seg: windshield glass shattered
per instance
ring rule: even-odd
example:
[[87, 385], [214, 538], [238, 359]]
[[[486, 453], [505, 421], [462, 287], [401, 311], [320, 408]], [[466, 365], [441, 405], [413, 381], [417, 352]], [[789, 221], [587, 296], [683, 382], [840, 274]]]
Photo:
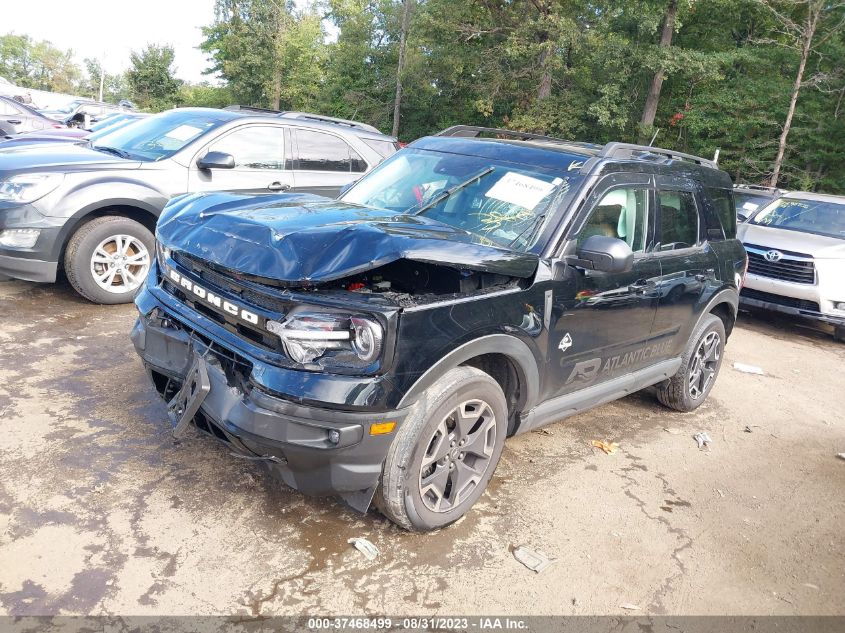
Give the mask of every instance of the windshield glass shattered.
[[485, 157], [445, 153], [407, 148], [396, 154], [360, 181], [341, 197], [342, 201], [403, 213], [418, 214], [484, 237], [499, 245], [527, 251], [533, 244], [549, 212], [557, 207], [583, 177], [576, 172], [566, 172], [495, 160]]
[[785, 198], [781, 198], [758, 214], [751, 220], [752, 224], [792, 230], [845, 239], [845, 203]]

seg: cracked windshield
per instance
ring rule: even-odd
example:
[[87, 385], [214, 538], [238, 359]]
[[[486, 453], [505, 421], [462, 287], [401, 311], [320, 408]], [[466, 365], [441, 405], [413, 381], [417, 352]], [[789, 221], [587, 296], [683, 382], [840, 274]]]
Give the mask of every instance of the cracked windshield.
[[418, 214], [483, 237], [498, 245], [523, 250], [529, 250], [540, 230], [548, 212], [563, 201], [582, 177], [576, 173], [564, 174], [557, 171], [533, 166], [528, 167], [482, 157], [440, 153], [431, 151], [407, 149], [389, 160], [343, 195], [343, 201], [404, 213]]

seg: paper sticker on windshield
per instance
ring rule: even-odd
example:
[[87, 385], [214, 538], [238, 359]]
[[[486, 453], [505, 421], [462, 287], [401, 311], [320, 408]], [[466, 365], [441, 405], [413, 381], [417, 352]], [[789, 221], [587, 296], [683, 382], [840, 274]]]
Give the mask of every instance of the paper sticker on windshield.
[[749, 211], [753, 211], [759, 208], [759, 204], [752, 202], [745, 202], [742, 206], [742, 208]]
[[486, 197], [492, 198], [532, 210], [555, 188], [555, 184], [513, 172], [507, 172], [492, 188], [485, 193]]
[[186, 141], [192, 138], [202, 132], [203, 129], [188, 125], [181, 125], [171, 130], [164, 135], [165, 137], [180, 141]]

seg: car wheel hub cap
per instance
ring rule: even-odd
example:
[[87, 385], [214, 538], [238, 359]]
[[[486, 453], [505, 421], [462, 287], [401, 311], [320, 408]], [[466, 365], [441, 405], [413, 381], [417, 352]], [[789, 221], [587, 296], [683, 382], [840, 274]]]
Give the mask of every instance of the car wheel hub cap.
[[95, 248], [90, 264], [91, 273], [98, 286], [111, 293], [120, 294], [136, 290], [143, 282], [149, 270], [151, 260], [149, 251], [139, 239], [128, 235], [114, 235], [105, 239]]
[[713, 382], [721, 355], [721, 338], [717, 332], [709, 332], [700, 342], [690, 364], [688, 389], [690, 397], [695, 400], [701, 397]]
[[465, 501], [481, 482], [490, 465], [496, 441], [496, 418], [489, 404], [481, 400], [470, 400], [462, 403], [443, 418], [428, 441], [421, 464], [419, 476], [419, 492], [426, 507], [431, 511], [442, 513], [453, 509]]

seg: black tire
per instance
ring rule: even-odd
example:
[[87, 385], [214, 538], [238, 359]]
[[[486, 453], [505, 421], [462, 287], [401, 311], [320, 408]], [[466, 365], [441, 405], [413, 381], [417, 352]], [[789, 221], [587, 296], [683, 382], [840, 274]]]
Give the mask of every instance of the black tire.
[[[448, 372], [429, 388], [412, 413], [404, 422], [390, 448], [384, 464], [380, 486], [376, 494], [376, 505], [385, 516], [407, 530], [423, 532], [443, 527], [463, 517], [483, 493], [499, 462], [507, 431], [507, 404], [501, 388], [491, 376], [474, 367], [458, 367]], [[482, 462], [471, 450], [460, 452], [461, 445], [450, 444], [449, 454], [424, 468], [440, 469], [450, 481], [443, 488], [454, 496], [455, 506], [437, 510], [432, 505], [439, 507], [445, 502], [452, 503], [443, 494], [438, 503], [432, 499], [438, 495], [430, 490], [423, 494], [423, 460], [433, 457], [439, 436], [445, 444], [453, 435], [443, 436], [439, 430], [446, 427], [459, 409], [466, 413], [478, 412], [481, 417], [468, 428], [477, 429], [466, 447], [476, 446], [476, 440], [483, 438], [488, 455]], [[452, 482], [476, 468], [480, 471], [484, 467], [477, 481], [468, 480], [456, 493]], [[491, 438], [490, 428], [494, 429], [495, 438]], [[494, 417], [491, 421], [488, 412]]]
[[835, 326], [834, 333], [834, 340], [841, 343], [845, 343], [845, 326]]
[[[86, 223], [77, 230], [68, 242], [64, 258], [65, 272], [70, 283], [79, 294], [90, 301], [101, 304], [119, 304], [131, 302], [140, 288], [140, 283], [134, 284], [139, 277], [141, 284], [146, 275], [155, 252], [155, 239], [152, 233], [141, 224], [128, 218], [117, 216], [103, 216]], [[120, 236], [127, 236], [133, 239], [127, 250], [132, 253], [142, 253], [142, 247], [146, 249], [147, 260], [146, 267], [134, 266], [126, 266], [126, 277], [120, 277], [122, 285], [118, 283], [118, 276], [122, 275], [123, 267], [114, 277], [108, 289], [99, 284], [95, 278], [93, 269], [95, 265], [105, 271], [108, 264], [94, 264], [95, 252], [104, 241]]]
[[[667, 407], [683, 412], [693, 411], [705, 401], [717, 379], [724, 355], [724, 347], [726, 339], [724, 325], [720, 318], [712, 314], [707, 314], [692, 335], [683, 356], [680, 368], [672, 378], [656, 386], [656, 394], [659, 401]], [[718, 356], [714, 360], [706, 362], [703, 367], [702, 346], [714, 334], [716, 338], [716, 352]], [[710, 373], [706, 383], [695, 380], [695, 373], [702, 366], [702, 378], [706, 378], [705, 374]], [[691, 385], [696, 381], [696, 388]]]

